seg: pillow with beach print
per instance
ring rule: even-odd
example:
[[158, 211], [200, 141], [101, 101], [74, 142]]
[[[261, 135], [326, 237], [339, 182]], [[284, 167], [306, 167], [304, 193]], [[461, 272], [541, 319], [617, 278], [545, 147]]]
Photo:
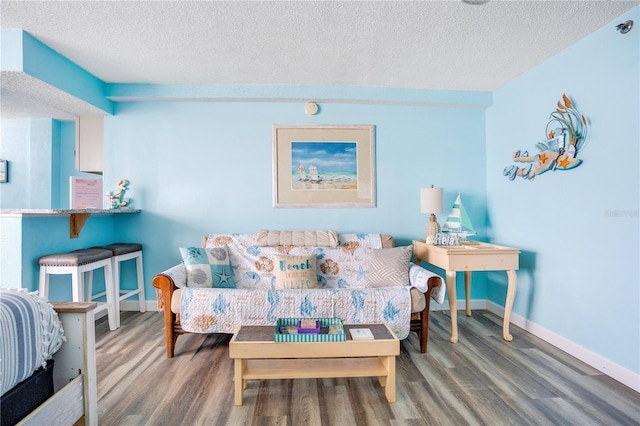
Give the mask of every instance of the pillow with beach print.
[[183, 247], [180, 248], [183, 263], [187, 271], [187, 287], [214, 288], [235, 288], [227, 246], [211, 248]]
[[287, 289], [314, 289], [319, 287], [317, 276], [317, 260], [316, 255], [300, 256], [273, 255], [275, 269], [274, 272], [276, 280], [275, 283], [275, 288], [280, 290]]

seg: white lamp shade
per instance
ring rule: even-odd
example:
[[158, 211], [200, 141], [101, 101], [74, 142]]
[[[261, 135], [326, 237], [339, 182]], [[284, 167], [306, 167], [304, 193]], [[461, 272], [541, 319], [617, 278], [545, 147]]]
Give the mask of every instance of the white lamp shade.
[[443, 189], [431, 187], [432, 188], [421, 188], [420, 193], [420, 197], [421, 213], [443, 213]]

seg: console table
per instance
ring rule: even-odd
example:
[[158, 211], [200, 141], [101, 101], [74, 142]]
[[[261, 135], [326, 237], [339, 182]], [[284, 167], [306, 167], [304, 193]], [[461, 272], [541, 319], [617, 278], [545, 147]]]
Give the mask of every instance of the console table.
[[519, 267], [519, 249], [479, 242], [474, 242], [457, 246], [439, 246], [427, 244], [423, 241], [413, 240], [415, 263], [419, 264], [423, 261], [446, 270], [446, 284], [450, 310], [452, 326], [451, 342], [456, 343], [458, 339], [456, 292], [456, 272], [460, 271], [464, 272], [464, 276], [466, 307], [466, 315], [471, 316], [470, 300], [471, 282], [471, 271], [483, 271], [502, 270], [506, 271], [508, 278], [508, 284], [503, 323], [503, 339], [511, 342], [513, 338], [509, 332], [510, 316], [515, 296], [517, 284], [516, 271]]

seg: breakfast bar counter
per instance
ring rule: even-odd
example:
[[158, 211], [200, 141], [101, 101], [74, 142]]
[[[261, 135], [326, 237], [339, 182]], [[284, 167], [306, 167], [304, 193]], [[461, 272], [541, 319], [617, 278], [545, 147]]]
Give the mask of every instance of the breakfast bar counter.
[[67, 216], [70, 218], [69, 225], [69, 232], [70, 238], [77, 238], [90, 215], [109, 215], [131, 213], [138, 213], [142, 210], [137, 209], [121, 208], [116, 209], [0, 209], [0, 217], [42, 217]]
[[[24, 288], [30, 291], [38, 290], [39, 270], [38, 258], [53, 253], [62, 253], [80, 249], [107, 245], [121, 241], [133, 241], [140, 242], [135, 232], [143, 221], [142, 210], [126, 208], [112, 209], [0, 209], [0, 288]], [[56, 286], [52, 300], [66, 300], [65, 286]], [[100, 286], [100, 281], [95, 284]]]
[[85, 214], [106, 215], [126, 213], [138, 213], [142, 211], [140, 209], [120, 208], [118, 209], [0, 209], [0, 217], [12, 217], [35, 216], [63, 216], [75, 214]]

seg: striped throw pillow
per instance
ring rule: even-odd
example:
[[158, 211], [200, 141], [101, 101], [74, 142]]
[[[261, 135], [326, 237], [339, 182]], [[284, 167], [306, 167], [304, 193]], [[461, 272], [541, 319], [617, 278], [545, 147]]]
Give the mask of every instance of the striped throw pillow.
[[403, 246], [386, 249], [377, 249], [373, 251], [373, 255], [368, 276], [368, 287], [382, 287], [405, 286], [409, 285], [409, 265], [412, 254], [413, 246]]

